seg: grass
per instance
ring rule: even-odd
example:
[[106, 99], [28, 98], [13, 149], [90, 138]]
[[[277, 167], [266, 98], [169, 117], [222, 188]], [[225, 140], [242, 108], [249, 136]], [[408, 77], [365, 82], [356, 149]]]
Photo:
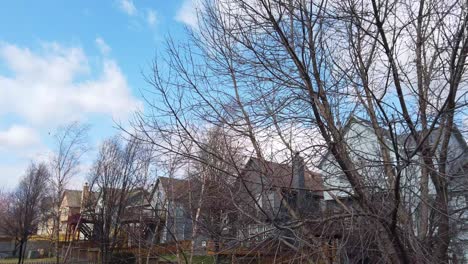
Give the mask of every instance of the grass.
[[[194, 256], [193, 259], [193, 263], [196, 264], [210, 264], [214, 263], [214, 257], [210, 256]], [[177, 256], [173, 255], [163, 255], [165, 256], [161, 256], [160, 259], [162, 261], [166, 261], [177, 262]], [[186, 257], [189, 258], [189, 256]], [[181, 257], [183, 258], [182, 255]]]
[[[42, 259], [26, 259], [25, 258], [24, 263], [49, 263], [55, 260], [55, 258], [44, 258]], [[2, 259], [0, 260], [0, 264], [15, 264], [19, 261], [18, 260], [17, 258], [11, 258], [7, 259]]]
[[[193, 259], [193, 264], [213, 264], [215, 260], [213, 256], [194, 256]], [[25, 259], [24, 263], [50, 263], [55, 261], [55, 258], [45, 258], [41, 259]], [[174, 255], [165, 255], [160, 257], [160, 260], [163, 261], [177, 262], [177, 257]], [[18, 260], [17, 258], [11, 258], [7, 259], [0, 259], [0, 264], [16, 264]]]

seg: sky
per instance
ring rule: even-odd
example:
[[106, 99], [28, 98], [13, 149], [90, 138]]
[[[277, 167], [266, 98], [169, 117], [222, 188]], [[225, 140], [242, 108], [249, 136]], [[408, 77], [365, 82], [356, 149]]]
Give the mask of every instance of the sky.
[[145, 109], [139, 90], [149, 88], [142, 75], [150, 71], [150, 64], [157, 52], [164, 49], [164, 39], [170, 36], [177, 41], [184, 41], [187, 29], [196, 25], [195, 0], [130, 0], [30, 1], [4, 1], [0, 10], [0, 189], [14, 189], [30, 162], [47, 160], [53, 147], [53, 134], [59, 127], [75, 121], [90, 124], [89, 141], [92, 151], [83, 159], [80, 175], [75, 176], [71, 187], [79, 187], [83, 182], [100, 142], [119, 133], [115, 123], [125, 123], [135, 111]]

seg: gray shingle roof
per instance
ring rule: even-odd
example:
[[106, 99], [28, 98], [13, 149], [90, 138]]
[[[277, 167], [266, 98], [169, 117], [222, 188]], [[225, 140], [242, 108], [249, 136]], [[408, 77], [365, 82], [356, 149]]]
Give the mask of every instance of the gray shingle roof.
[[82, 191], [78, 190], [65, 190], [64, 193], [64, 199], [66, 196], [68, 208], [69, 207], [81, 207], [81, 205]]
[[[276, 187], [283, 187], [285, 188], [294, 187], [292, 181], [293, 175], [293, 171], [292, 167], [288, 164], [282, 164], [274, 162], [268, 161], [262, 161], [256, 158], [252, 157], [246, 166], [246, 172], [252, 170], [263, 175], [270, 180], [272, 185]], [[304, 175], [305, 184], [304, 188], [315, 192], [318, 194], [323, 195], [323, 181], [321, 175], [318, 173], [310, 171], [305, 168]], [[260, 168], [261, 171], [256, 171]]]

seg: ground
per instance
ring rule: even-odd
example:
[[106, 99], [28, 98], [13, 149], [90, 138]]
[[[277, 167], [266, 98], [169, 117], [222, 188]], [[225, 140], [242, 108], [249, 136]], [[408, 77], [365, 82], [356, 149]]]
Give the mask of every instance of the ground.
[[[209, 264], [214, 263], [214, 257], [212, 256], [194, 256], [193, 259], [193, 263], [196, 264]], [[161, 256], [160, 259], [162, 261], [166, 261], [175, 262], [177, 261], [177, 257], [173, 255], [167, 255], [165, 256]], [[188, 255], [187, 258], [189, 257]]]
[[[23, 262], [26, 263], [50, 263], [56, 260], [54, 259], [56, 258], [47, 258], [43, 259], [27, 259]], [[0, 264], [16, 264], [18, 261], [17, 257], [12, 259], [4, 259], [0, 260]]]
[[[214, 257], [210, 256], [194, 256], [193, 263], [196, 264], [209, 264], [214, 263]], [[38, 264], [45, 263], [49, 264], [50, 263], [54, 263], [55, 259], [56, 258], [46, 258], [44, 259], [27, 259], [23, 262], [25, 263]], [[176, 256], [171, 255], [161, 256], [161, 260], [164, 261], [172, 262], [176, 262], [177, 260]], [[15, 258], [13, 259], [4, 259], [0, 260], [0, 264], [16, 264], [18, 260], [19, 259]]]

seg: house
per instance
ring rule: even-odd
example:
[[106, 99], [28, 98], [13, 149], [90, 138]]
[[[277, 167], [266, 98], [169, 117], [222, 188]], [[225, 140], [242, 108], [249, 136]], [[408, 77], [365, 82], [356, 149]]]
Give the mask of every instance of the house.
[[[82, 206], [83, 190], [77, 190], [65, 189], [62, 196], [59, 211], [59, 233], [60, 239], [62, 242], [65, 238], [67, 231], [69, 218], [80, 213]], [[50, 238], [53, 236], [54, 222], [54, 217], [55, 213], [54, 210], [53, 201], [51, 197], [46, 197], [42, 204], [45, 208], [44, 207], [42, 211], [44, 212], [41, 221], [38, 226], [37, 235], [44, 238]], [[86, 183], [84, 187], [85, 193], [88, 187]]]
[[15, 250], [17, 246], [14, 236], [13, 238], [10, 234], [7, 234], [1, 230], [0, 231], [0, 259], [7, 257], [13, 256], [13, 252], [17, 251]]
[[[196, 203], [200, 190], [197, 179], [180, 179], [161, 177], [157, 180], [153, 197], [153, 206], [158, 212], [159, 218], [162, 222], [158, 227], [158, 243], [190, 242], [195, 248], [197, 254], [237, 255], [249, 254], [241, 252], [246, 248], [282, 235], [286, 237], [290, 235], [275, 228], [276, 223], [286, 224], [301, 219], [321, 216], [320, 202], [323, 198], [323, 188], [321, 176], [317, 173], [309, 170], [305, 167], [303, 158], [296, 154], [291, 164], [283, 164], [251, 158], [246, 163], [236, 181], [223, 188], [213, 179], [213, 192], [206, 190], [210, 188], [209, 179], [205, 183], [205, 194], [208, 198], [204, 200], [200, 209], [197, 223], [198, 227], [195, 237], [193, 235], [194, 220], [197, 213]], [[246, 213], [256, 215], [258, 221], [252, 221], [237, 210], [236, 206], [243, 209]]]
[[[82, 240], [95, 241], [98, 237], [108, 235], [100, 232], [103, 225], [103, 219], [111, 215], [118, 215], [113, 224], [118, 225], [120, 230], [118, 235], [119, 239], [118, 245], [124, 247], [131, 247], [137, 243], [152, 240], [156, 228], [157, 216], [156, 212], [151, 203], [153, 193], [144, 188], [135, 188], [124, 191], [120, 189], [113, 189], [109, 188], [98, 191], [90, 191], [87, 182], [83, 188], [81, 199], [81, 205], [79, 210], [75, 210], [68, 216], [66, 232], [66, 240]], [[112, 201], [103, 208], [103, 194], [105, 190]], [[103, 210], [109, 210], [104, 216]]]
[[[451, 241], [450, 248], [452, 261], [460, 263], [468, 263], [468, 146], [461, 132], [460, 132], [456, 126], [451, 131], [448, 147], [445, 178], [448, 182], [449, 218], [451, 229]], [[435, 128], [427, 138], [428, 143], [431, 148], [435, 149], [436, 153], [440, 151], [441, 145], [441, 141], [447, 130], [439, 128]], [[399, 142], [407, 152], [414, 150], [416, 145], [414, 138], [405, 134], [399, 136]], [[433, 206], [435, 202], [435, 187], [430, 179], [428, 183], [429, 193], [429, 206]], [[420, 153], [413, 158], [414, 163], [419, 164], [423, 163]], [[420, 165], [415, 168], [410, 168], [411, 172], [416, 171], [416, 175], [419, 176]], [[413, 209], [418, 213], [421, 209], [421, 204], [419, 204]], [[422, 229], [417, 220], [416, 230], [420, 231]]]
[[[387, 200], [391, 199], [392, 179], [385, 171], [383, 164], [383, 156], [379, 137], [369, 121], [352, 116], [343, 130], [343, 139], [347, 144], [347, 152], [363, 178], [362, 183], [372, 202], [380, 204], [378, 215], [388, 216], [391, 209]], [[450, 138], [447, 167], [448, 190], [450, 202], [449, 207], [450, 218], [452, 223], [453, 238], [451, 244], [451, 252], [458, 261], [468, 261], [468, 171], [468, 148], [465, 140], [456, 128], [451, 133]], [[390, 166], [395, 168], [397, 152], [400, 157], [409, 161], [401, 170], [400, 192], [402, 201], [411, 217], [407, 220], [409, 228], [413, 228], [415, 234], [419, 234], [424, 231], [420, 225], [420, 214], [423, 203], [421, 199], [422, 180], [421, 176], [422, 160], [419, 151], [410, 160], [409, 155], [415, 150], [416, 145], [412, 137], [404, 133], [397, 134], [395, 140], [397, 142], [396, 147], [392, 142], [390, 135], [385, 129], [381, 129], [383, 136], [382, 142], [390, 154]], [[346, 210], [351, 213], [359, 209], [354, 200], [354, 191], [337, 162], [328, 151], [319, 165], [324, 179], [324, 186], [327, 191], [324, 194], [324, 214], [337, 214]], [[371, 256], [353, 256], [354, 252], [362, 251], [355, 241], [365, 239], [351, 236], [343, 227], [351, 226], [343, 220], [335, 224], [335, 228], [329, 228], [332, 236], [340, 238], [346, 237], [342, 246], [343, 254], [348, 258], [371, 258]], [[446, 133], [443, 129], [435, 128], [427, 138], [428, 144], [435, 149], [436, 153], [440, 150], [440, 143], [441, 133]], [[353, 222], [353, 230], [357, 233], [368, 234], [365, 222], [357, 218], [348, 220]], [[426, 186], [429, 198], [428, 204], [434, 203], [435, 187], [431, 180], [427, 180]], [[364, 245], [368, 248], [376, 245]]]
[[127, 234], [126, 242], [126, 246], [130, 248], [139, 245], [145, 244], [154, 245], [158, 239], [158, 232], [161, 228], [162, 223], [157, 212], [158, 212], [153, 203], [153, 198], [155, 189], [152, 184], [149, 190], [142, 188], [136, 188], [132, 190], [127, 194], [127, 198], [125, 200], [125, 208], [120, 220], [122, 227], [122, 231]]
[[159, 236], [158, 242], [165, 243], [188, 240], [192, 240], [192, 222], [191, 213], [189, 207], [189, 198], [188, 196], [189, 184], [188, 180], [165, 177], [159, 177], [156, 182], [152, 205], [157, 211], [161, 220]]
[[65, 190], [60, 207], [60, 233], [65, 234], [67, 230], [67, 224], [69, 217], [80, 213], [82, 204], [82, 199], [83, 191], [79, 190]]
[[157, 180], [154, 196], [154, 207], [158, 211], [161, 222], [159, 227], [159, 243], [168, 244], [172, 244], [176, 243], [184, 250], [190, 251], [193, 250], [196, 255], [216, 254], [225, 246], [230, 246], [225, 238], [235, 237], [237, 230], [236, 221], [239, 213], [233, 205], [229, 195], [229, 189], [233, 187], [225, 182], [207, 178], [202, 181], [198, 177], [184, 179], [180, 179], [161, 177]]
[[[291, 164], [279, 163], [252, 158], [247, 162], [238, 180], [239, 190], [237, 203], [252, 217], [242, 217], [238, 221], [238, 239], [245, 247], [258, 247], [258, 243], [269, 243], [283, 241], [279, 244], [287, 244], [294, 246], [297, 242], [291, 234], [290, 230], [277, 228], [278, 225], [285, 226], [293, 223], [297, 223], [305, 219], [318, 219], [321, 215], [321, 209], [320, 205], [324, 195], [321, 175], [306, 168], [303, 158], [297, 152], [292, 159]], [[269, 252], [261, 252], [267, 254]]]

